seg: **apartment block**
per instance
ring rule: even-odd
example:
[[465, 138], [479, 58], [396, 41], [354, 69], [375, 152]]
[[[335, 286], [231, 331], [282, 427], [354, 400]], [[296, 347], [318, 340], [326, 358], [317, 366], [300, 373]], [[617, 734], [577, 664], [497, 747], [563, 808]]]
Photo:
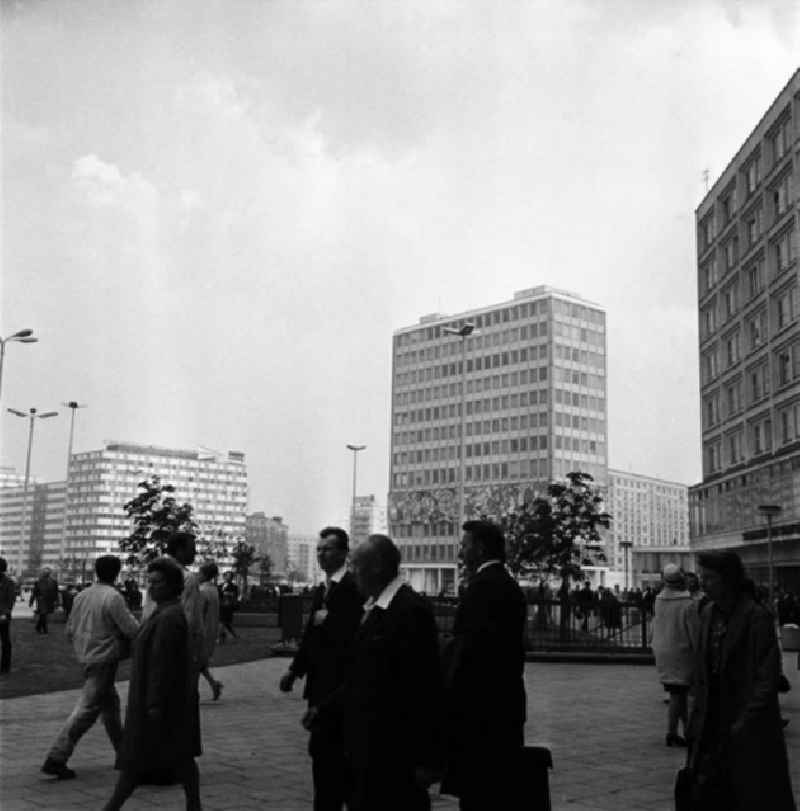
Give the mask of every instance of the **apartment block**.
[[356, 496], [350, 522], [350, 544], [352, 548], [365, 541], [370, 534], [386, 534], [388, 530], [386, 507], [378, 503], [374, 494], [364, 496]]
[[767, 529], [757, 507], [768, 503], [782, 507], [776, 522], [774, 557], [778, 581], [800, 589], [800, 295], [798, 291], [798, 143], [800, 108], [800, 70], [791, 77], [696, 210], [700, 374], [703, 456], [703, 480], [690, 491], [690, 531], [693, 550], [728, 548], [739, 552], [754, 577], [763, 582], [767, 576]]
[[259, 557], [268, 554], [272, 564], [272, 577], [283, 577], [287, 571], [289, 553], [288, 546], [289, 527], [284, 523], [281, 516], [267, 516], [265, 512], [259, 511], [246, 516], [246, 537], [247, 543], [254, 546], [258, 551]]

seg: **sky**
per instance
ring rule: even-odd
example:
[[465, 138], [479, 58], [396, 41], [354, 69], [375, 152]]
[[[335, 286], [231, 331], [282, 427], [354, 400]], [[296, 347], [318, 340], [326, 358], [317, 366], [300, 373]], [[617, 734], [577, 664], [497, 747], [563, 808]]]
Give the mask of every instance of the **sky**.
[[[5, 408], [50, 410], [73, 398], [88, 405], [77, 417], [75, 450], [99, 449], [106, 438], [186, 448], [201, 446], [247, 453], [251, 509], [284, 516], [292, 531], [306, 533], [348, 516], [353, 461], [345, 443], [360, 443], [358, 491], [385, 502], [388, 485], [392, 332], [433, 311], [454, 313], [507, 300], [518, 290], [544, 283], [573, 291], [607, 308], [610, 466], [691, 484], [701, 477], [698, 378], [694, 211], [705, 192], [704, 171], [718, 176], [799, 64], [800, 7], [794, 0], [720, 1], [546, 0], [527, 2], [334, 2], [26, 0], [2, 3], [2, 256], [0, 336], [32, 326], [40, 343], [8, 346], [3, 376], [0, 463], [24, 470], [27, 426]], [[41, 479], [64, 478], [69, 424], [65, 408], [60, 417], [37, 424], [31, 472]]]

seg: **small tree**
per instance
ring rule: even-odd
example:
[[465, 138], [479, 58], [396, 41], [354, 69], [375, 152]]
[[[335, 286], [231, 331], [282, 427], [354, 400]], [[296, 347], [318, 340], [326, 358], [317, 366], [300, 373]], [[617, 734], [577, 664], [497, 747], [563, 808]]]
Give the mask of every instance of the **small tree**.
[[[500, 523], [506, 535], [509, 567], [518, 576], [547, 573], [560, 575], [562, 597], [568, 593], [570, 581], [581, 577], [581, 565], [587, 565], [583, 550], [599, 547], [602, 542], [599, 528], [609, 528], [612, 516], [601, 510], [603, 499], [598, 493], [589, 474], [573, 472], [567, 475], [568, 483], [554, 482], [548, 485], [548, 497], [539, 497], [500, 517]], [[604, 560], [602, 553], [597, 559]]]
[[144, 480], [137, 485], [140, 491], [137, 496], [123, 506], [128, 516], [132, 521], [132, 531], [129, 537], [120, 541], [120, 550], [129, 553], [128, 562], [146, 563], [164, 553], [169, 538], [178, 531], [197, 532], [197, 525], [193, 519], [193, 506], [188, 503], [178, 504], [177, 499], [170, 494], [176, 492], [173, 484], [162, 484], [159, 475], [155, 475], [149, 480]]
[[250, 568], [261, 559], [256, 554], [256, 548], [252, 545], [240, 540], [236, 544], [232, 552], [233, 563], [232, 570], [240, 582], [242, 599], [246, 599], [248, 586], [248, 577]]
[[264, 587], [268, 582], [272, 574], [272, 560], [268, 553], [264, 553], [260, 560], [259, 569], [259, 584]]

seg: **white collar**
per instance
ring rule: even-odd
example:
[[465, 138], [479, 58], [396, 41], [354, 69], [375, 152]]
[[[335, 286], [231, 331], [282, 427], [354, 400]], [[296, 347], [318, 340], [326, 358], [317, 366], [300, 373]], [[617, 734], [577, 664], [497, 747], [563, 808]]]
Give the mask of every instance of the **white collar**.
[[328, 579], [326, 574], [326, 582], [329, 581], [335, 583], [339, 583], [343, 577], [347, 570], [347, 566], [343, 565], [342, 567], [332, 574]]
[[498, 559], [494, 559], [483, 562], [477, 569], [475, 573], [478, 573], [490, 566], [496, 564], [501, 564], [502, 566], [502, 561]]
[[364, 610], [368, 611], [376, 606], [382, 609], [387, 609], [398, 591], [404, 583], [403, 577], [398, 575], [395, 579], [390, 582], [382, 591], [377, 598], [369, 598], [364, 606]]

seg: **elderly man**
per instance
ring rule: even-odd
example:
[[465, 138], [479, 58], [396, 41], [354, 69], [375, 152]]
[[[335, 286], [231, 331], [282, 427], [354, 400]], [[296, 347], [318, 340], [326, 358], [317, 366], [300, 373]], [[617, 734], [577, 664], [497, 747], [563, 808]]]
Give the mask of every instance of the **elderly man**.
[[383, 535], [371, 535], [353, 554], [351, 564], [357, 587], [366, 599], [364, 616], [356, 638], [353, 669], [344, 689], [344, 731], [345, 751], [351, 769], [353, 788], [348, 805], [351, 811], [427, 811], [430, 807], [428, 788], [440, 770], [441, 712], [441, 682], [436, 625], [429, 604], [399, 578], [400, 552], [391, 539]]
[[95, 565], [98, 582], [76, 596], [66, 630], [68, 638], [72, 641], [76, 656], [84, 670], [85, 680], [83, 690], [75, 707], [51, 748], [42, 767], [43, 773], [63, 779], [75, 778], [75, 772], [66, 765], [78, 741], [101, 716], [108, 735], [115, 750], [119, 747], [122, 736], [119, 698], [115, 686], [116, 671], [120, 660], [138, 631], [138, 623], [128, 610], [123, 597], [114, 585], [120, 570], [120, 559], [112, 554], [97, 558]]

